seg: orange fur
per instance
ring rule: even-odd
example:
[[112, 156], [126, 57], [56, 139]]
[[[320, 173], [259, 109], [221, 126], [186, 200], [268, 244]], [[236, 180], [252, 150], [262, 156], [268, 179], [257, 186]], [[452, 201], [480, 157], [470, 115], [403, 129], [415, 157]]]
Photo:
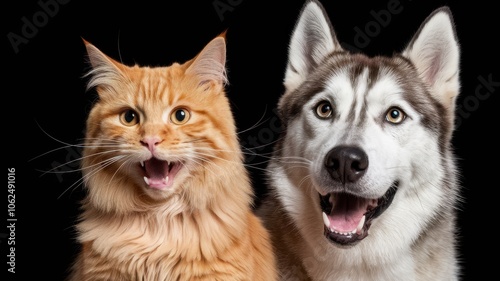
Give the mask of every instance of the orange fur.
[[[82, 246], [72, 269], [71, 280], [276, 280], [275, 260], [268, 234], [252, 210], [253, 191], [243, 162], [230, 105], [224, 91], [225, 81], [225, 37], [221, 35], [212, 40], [196, 57], [182, 64], [176, 63], [166, 67], [126, 66], [106, 56], [90, 43], [85, 41], [92, 69], [89, 73], [89, 87], [96, 87], [99, 97], [88, 116], [82, 166], [87, 195], [82, 205], [83, 212], [77, 225], [78, 239]], [[152, 185], [155, 162], [146, 164], [152, 156], [163, 163], [158, 165], [168, 172], [169, 179], [156, 181], [158, 186]], [[191, 116], [184, 124], [176, 124], [174, 115], [180, 107]], [[165, 160], [180, 168], [177, 174], [166, 168]], [[146, 184], [145, 177], [151, 177]]]

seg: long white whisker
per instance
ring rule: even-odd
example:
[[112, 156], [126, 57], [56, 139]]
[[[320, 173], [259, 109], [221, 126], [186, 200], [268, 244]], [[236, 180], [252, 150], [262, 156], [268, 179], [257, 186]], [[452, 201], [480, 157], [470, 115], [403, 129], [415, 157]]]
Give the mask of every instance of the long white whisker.
[[128, 163], [127, 160], [127, 158], [131, 158], [133, 156], [129, 155], [128, 156], [122, 157], [120, 160], [124, 158], [125, 158], [125, 159], [121, 165], [117, 168], [110, 179], [110, 184], [117, 173], [122, 167], [124, 165]]
[[264, 112], [261, 116], [259, 120], [253, 125], [248, 128], [237, 132], [237, 134], [240, 134], [254, 129], [263, 124], [264, 124], [265, 119], [264, 121], [263, 119], [267, 111], [267, 104], [264, 110]]
[[97, 173], [101, 170], [127, 156], [119, 155], [118, 155], [105, 160], [99, 163], [93, 165], [86, 168], [84, 169], [91, 169], [93, 166], [100, 165], [101, 167], [97, 169], [91, 171], [83, 177], [81, 178], [71, 185], [61, 193], [58, 197], [58, 199], [62, 197], [67, 191], [73, 188], [75, 188], [79, 186], [86, 180]]
[[[111, 150], [95, 153], [88, 155], [84, 157], [80, 157], [76, 159], [66, 162], [51, 169], [46, 171], [38, 170], [41, 172], [43, 172], [41, 176], [44, 176], [45, 174], [52, 173], [63, 173], [57, 170], [60, 170], [58, 169], [69, 164], [73, 163], [78, 162], [86, 158], [92, 157], [109, 153], [118, 152], [123, 151], [118, 149], [116, 150]], [[75, 172], [79, 171], [79, 169], [72, 171], [64, 171], [64, 173]]]

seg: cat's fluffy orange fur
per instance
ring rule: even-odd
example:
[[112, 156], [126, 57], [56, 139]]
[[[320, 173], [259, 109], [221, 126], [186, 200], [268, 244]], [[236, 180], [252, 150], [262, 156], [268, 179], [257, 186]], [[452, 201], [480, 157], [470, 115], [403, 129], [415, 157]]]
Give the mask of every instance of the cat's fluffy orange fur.
[[274, 256], [267, 232], [252, 210], [253, 190], [243, 162], [231, 109], [224, 90], [226, 81], [225, 64], [226, 49], [224, 33], [210, 41], [198, 55], [183, 64], [175, 63], [166, 67], [127, 66], [107, 56], [90, 43], [84, 40], [91, 66], [89, 88], [95, 87], [99, 98], [90, 111], [86, 125], [86, 138], [83, 153], [82, 168], [87, 195], [82, 204], [82, 215], [76, 227], [81, 248], [73, 266], [70, 280], [254, 280], [270, 281], [277, 279]]

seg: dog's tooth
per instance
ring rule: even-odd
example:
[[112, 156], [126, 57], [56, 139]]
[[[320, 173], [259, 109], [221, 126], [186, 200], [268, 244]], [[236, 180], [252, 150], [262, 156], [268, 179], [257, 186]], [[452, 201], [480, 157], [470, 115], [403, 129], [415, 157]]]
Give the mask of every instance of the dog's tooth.
[[328, 217], [325, 212], [322, 212], [323, 219], [324, 223], [327, 228], [330, 228], [330, 222], [328, 218]]
[[149, 185], [149, 179], [148, 178], [144, 176], [144, 181], [147, 182], [145, 183]]
[[361, 233], [361, 231], [364, 225], [366, 217], [365, 216], [364, 214], [358, 225], [355, 231], [355, 233], [359, 233], [357, 234]]

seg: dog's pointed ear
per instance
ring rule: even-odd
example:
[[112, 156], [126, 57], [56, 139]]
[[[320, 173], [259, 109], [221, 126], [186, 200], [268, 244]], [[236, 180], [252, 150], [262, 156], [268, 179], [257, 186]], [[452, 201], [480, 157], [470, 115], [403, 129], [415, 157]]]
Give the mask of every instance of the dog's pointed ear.
[[413, 62], [422, 78], [427, 84], [430, 90], [431, 94], [446, 107], [452, 122], [453, 120], [455, 105], [455, 101], [460, 89], [459, 72], [460, 51], [453, 19], [452, 14], [449, 8], [445, 6], [433, 11], [422, 24], [402, 54]]
[[284, 80], [286, 92], [291, 92], [301, 84], [305, 78], [327, 55], [336, 50], [340, 50], [341, 46], [337, 40], [329, 18], [321, 3], [315, 0], [308, 0], [302, 8], [295, 26], [289, 43], [288, 56], [288, 62]]

